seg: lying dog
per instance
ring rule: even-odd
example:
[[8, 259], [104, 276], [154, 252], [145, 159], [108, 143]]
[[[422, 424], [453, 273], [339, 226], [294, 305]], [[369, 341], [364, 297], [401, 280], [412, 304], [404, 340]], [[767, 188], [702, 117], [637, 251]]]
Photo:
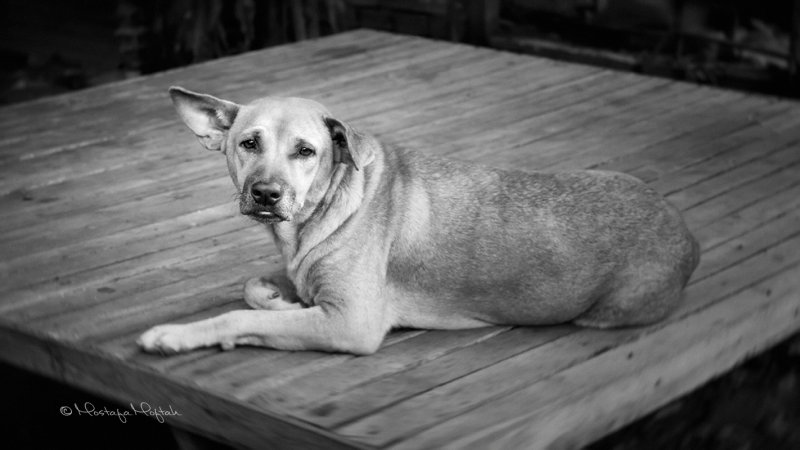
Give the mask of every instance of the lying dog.
[[194, 323], [155, 326], [137, 341], [145, 350], [171, 353], [220, 344], [224, 350], [242, 344], [293, 350], [318, 350], [364, 354], [374, 353], [391, 327], [457, 329], [501, 324], [540, 325], [568, 322], [600, 328], [649, 324], [665, 317], [679, 301], [682, 290], [699, 261], [699, 248], [676, 209], [636, 178], [615, 172], [579, 171], [557, 173], [504, 171], [457, 161], [436, 158], [405, 149], [384, 149], [375, 139], [334, 118], [326, 108], [314, 101], [297, 98], [262, 98], [245, 106], [175, 87], [169, 90], [178, 113], [207, 149], [223, 152], [238, 193], [241, 213], [263, 224], [272, 236], [287, 265], [285, 275], [249, 280], [243, 294], [248, 305], [259, 310], [239, 310]]

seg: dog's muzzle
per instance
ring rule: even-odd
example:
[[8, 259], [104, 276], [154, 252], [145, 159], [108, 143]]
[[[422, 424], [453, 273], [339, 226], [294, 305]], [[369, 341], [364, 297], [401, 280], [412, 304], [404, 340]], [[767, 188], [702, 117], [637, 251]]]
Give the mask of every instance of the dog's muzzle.
[[245, 198], [240, 207], [241, 213], [262, 222], [273, 223], [287, 220], [287, 218], [278, 211], [277, 205], [284, 196], [283, 188], [277, 183], [256, 182], [249, 188], [249, 198]]
[[250, 193], [253, 200], [256, 204], [264, 207], [276, 205], [282, 197], [282, 188], [276, 183], [257, 182], [252, 185], [250, 189]]

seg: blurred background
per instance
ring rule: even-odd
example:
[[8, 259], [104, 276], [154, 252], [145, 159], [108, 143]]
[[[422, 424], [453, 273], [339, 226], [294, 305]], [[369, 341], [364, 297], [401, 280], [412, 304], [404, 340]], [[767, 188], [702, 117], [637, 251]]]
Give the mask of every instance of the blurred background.
[[0, 5], [0, 62], [0, 103], [10, 103], [185, 65], [223, 56], [363, 27], [469, 43], [714, 85], [795, 97], [799, 95], [798, 68], [800, 57], [800, 1], [794, 0], [261, 0], [68, 0], [56, 2], [45, 0], [1, 0]]

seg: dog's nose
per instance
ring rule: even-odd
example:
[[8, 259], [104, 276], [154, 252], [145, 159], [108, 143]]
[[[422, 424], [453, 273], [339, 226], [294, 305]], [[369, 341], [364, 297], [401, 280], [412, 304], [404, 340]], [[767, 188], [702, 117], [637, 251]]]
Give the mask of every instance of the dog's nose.
[[272, 206], [279, 202], [282, 195], [280, 186], [276, 183], [257, 182], [251, 186], [251, 196], [256, 203], [263, 206]]

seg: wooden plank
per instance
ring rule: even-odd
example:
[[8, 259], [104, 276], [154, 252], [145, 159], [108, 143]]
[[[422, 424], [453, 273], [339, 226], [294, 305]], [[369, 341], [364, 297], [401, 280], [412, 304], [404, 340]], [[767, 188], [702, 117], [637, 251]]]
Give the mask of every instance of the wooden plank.
[[[531, 90], [526, 87], [538, 79], [538, 74], [531, 74], [518, 80], [511, 89], [506, 89], [505, 96], [476, 104], [478, 109], [469, 108], [466, 112], [475, 113], [479, 120], [494, 119], [494, 117], [481, 117], [490, 114], [500, 114], [499, 122], [528, 117], [524, 115], [520, 117], [520, 113], [536, 115], [548, 113], [563, 109], [571, 105], [578, 107], [583, 100], [601, 101], [607, 95], [619, 89], [635, 87], [642, 91], [660, 82], [632, 76], [622, 76], [609, 71], [599, 70], [570, 80], [561, 80], [555, 83], [548, 82], [543, 89]], [[429, 130], [432, 124], [427, 121], [415, 122], [416, 128], [407, 129], [403, 128], [399, 137], [405, 137], [411, 134], [426, 134], [424, 130]], [[457, 133], [454, 138], [463, 136], [456, 127], [445, 127], [447, 131]], [[436, 123], [437, 129], [443, 124], [448, 124], [450, 117], [444, 117], [442, 122]], [[618, 94], [617, 98], [625, 97]], [[448, 105], [442, 105], [446, 110]], [[436, 110], [435, 106], [431, 114]]]
[[[581, 75], [559, 82], [547, 80], [543, 86], [536, 90], [528, 90], [521, 81], [525, 79], [525, 74], [521, 73], [521, 79], [495, 95], [491, 96], [489, 102], [482, 97], [464, 99], [459, 104], [459, 114], [454, 117], [452, 105], [441, 103], [420, 110], [417, 106], [411, 111], [394, 108], [381, 114], [358, 122], [359, 126], [389, 140], [418, 148], [430, 147], [430, 145], [421, 145], [416, 139], [426, 137], [425, 130], [436, 129], [435, 137], [440, 140], [452, 140], [464, 136], [464, 124], [470, 125], [468, 119], [473, 118], [483, 128], [487, 126], [487, 120], [496, 123], [515, 117], [516, 106], [525, 106], [528, 114], [542, 113], [562, 103], [564, 92], [574, 90], [580, 92], [574, 102], [611, 90], [610, 84], [619, 83], [619, 80], [607, 73], [598, 72]], [[387, 130], [393, 130], [391, 136], [382, 136]]]
[[188, 245], [128, 258], [120, 261], [71, 274], [3, 293], [6, 302], [0, 305], [0, 311], [5, 317], [23, 320], [32, 320], [59, 315], [80, 305], [88, 306], [141, 291], [143, 285], [149, 289], [200, 276], [238, 263], [257, 260], [262, 261], [266, 267], [280, 267], [282, 261], [273, 249], [269, 257], [272, 246], [265, 235], [263, 248], [254, 244], [259, 243], [248, 232], [234, 239], [220, 243], [221, 238], [214, 237]]
[[[645, 180], [650, 181], [704, 160], [715, 153], [711, 151], [709, 146], [702, 146], [691, 151], [684, 147], [673, 148], [670, 153], [661, 152], [641, 161], [639, 166], [626, 170], [628, 172], [638, 176]], [[715, 128], [725, 130], [717, 136], [724, 139], [732, 130], [741, 132], [753, 130], [754, 134], [763, 138], [766, 134], [756, 131], [760, 126], [760, 122], [754, 120], [749, 117], [739, 122], [741, 129], [731, 128], [727, 124], [736, 124], [737, 122], [733, 120], [722, 122], [726, 124]], [[761, 120], [767, 120], [782, 114], [789, 108], [789, 104], [771, 104], [758, 109]], [[699, 149], [706, 150], [701, 152]]]
[[[444, 112], [438, 112], [435, 108], [430, 110], [430, 116], [423, 116], [414, 115], [415, 121], [403, 120], [402, 133], [394, 133], [385, 139], [390, 143], [395, 143], [439, 154], [448, 154], [454, 157], [461, 157], [454, 150], [467, 148], [472, 149], [481, 149], [482, 145], [474, 141], [490, 142], [507, 135], [506, 127], [513, 126], [520, 121], [533, 121], [540, 117], [546, 120], [556, 111], [608, 94], [621, 88], [626, 85], [625, 81], [609, 73], [603, 73], [596, 77], [580, 79], [574, 84], [562, 84], [550, 89], [527, 93], [523, 86], [517, 91], [508, 92], [489, 103], [483, 102], [475, 109], [466, 101], [467, 111], [457, 116]], [[568, 92], [573, 93], [568, 98], [564, 95]], [[643, 82], [630, 84], [647, 84]]]
[[366, 381], [361, 379], [357, 385], [340, 393], [329, 392], [304, 405], [300, 408], [293, 408], [292, 412], [294, 416], [327, 428], [340, 425], [391, 405], [505, 360], [566, 335], [575, 330], [569, 326], [556, 327], [526, 327], [516, 328], [492, 338], [478, 342], [473, 345], [458, 349], [441, 357], [378, 379]]
[[[220, 176], [224, 170], [224, 163], [216, 155], [194, 151], [184, 151], [176, 148], [174, 152], [182, 157], [179, 166], [152, 161], [141, 161], [137, 163], [85, 176], [65, 179], [56, 183], [16, 191], [0, 197], [0, 208], [11, 212], [0, 225], [0, 233], [26, 227], [39, 220], [53, 220], [68, 214], [85, 214], [92, 211], [124, 203], [128, 203], [164, 192], [165, 187], [178, 187], [196, 183]], [[102, 191], [104, 195], [97, 195], [97, 191]]]
[[[509, 163], [517, 167], [554, 170], [585, 168], [596, 168], [597, 164], [615, 158], [630, 155], [661, 142], [668, 142], [687, 134], [687, 127], [703, 126], [695, 121], [684, 121], [683, 127], [653, 127], [651, 115], [643, 114], [627, 123], [616, 123], [605, 130], [594, 130], [590, 132], [580, 129], [520, 142], [515, 150], [518, 156], [510, 158]], [[692, 95], [675, 95], [687, 101], [680, 104], [656, 109], [661, 120], [668, 120], [672, 117], [687, 117], [687, 109], [696, 108], [702, 102], [701, 108], [729, 104], [732, 100], [729, 95], [704, 97], [696, 93]]]
[[[45, 258], [50, 254], [56, 253], [62, 260], [75, 259], [91, 265], [92, 249], [125, 248], [126, 244], [138, 243], [137, 247], [131, 247], [129, 255], [137, 255], [136, 251], [142, 252], [153, 251], [153, 247], [148, 248], [138, 240], [165, 236], [165, 248], [183, 241], [191, 241], [197, 235], [211, 237], [224, 232], [243, 228], [246, 223], [244, 218], [235, 215], [234, 206], [230, 201], [208, 208], [199, 208], [205, 200], [197, 199], [194, 205], [184, 206], [188, 211], [174, 219], [159, 220], [159, 213], [169, 210], [170, 204], [159, 205], [159, 208], [142, 208], [143, 216], [149, 216], [152, 220], [150, 224], [143, 220], [138, 220], [134, 223], [122, 221], [95, 221], [79, 218], [75, 220], [65, 219], [65, 224], [70, 226], [64, 229], [60, 235], [49, 235], [38, 226], [31, 226], [32, 232], [43, 232], [41, 244], [37, 244], [35, 237], [21, 233], [17, 241], [9, 241], [2, 244], [9, 257], [9, 263], [0, 264], [0, 270], [4, 277], [22, 276], [14, 282], [23, 284], [27, 277], [34, 280], [74, 272], [82, 268], [58, 267], [49, 267], [37, 273], [26, 273], [21, 270], [21, 264], [11, 264], [16, 259], [31, 261], [34, 265], [36, 258]], [[58, 251], [59, 248], [79, 247], [86, 243], [86, 250], [79, 251], [73, 256]], [[101, 264], [108, 263], [118, 255], [104, 253], [96, 258]], [[125, 208], [115, 208], [120, 217], [125, 217]], [[26, 244], [32, 256], [28, 258], [24, 257]], [[183, 237], [176, 239], [175, 234]], [[203, 227], [204, 223], [212, 226]], [[136, 232], [142, 232], [138, 237]]]
[[792, 130], [796, 130], [799, 125], [800, 127], [800, 108], [794, 108], [776, 119], [774, 119], [765, 124], [765, 126], [777, 133], [787, 132]]
[[[747, 111], [756, 110], [761, 111], [765, 106], [765, 102], [748, 98], [740, 98], [724, 92], [710, 91], [717, 97], [711, 97], [714, 101], [708, 104], [701, 95], [701, 102], [687, 104], [679, 104], [679, 108], [668, 114], [651, 117], [631, 128], [618, 130], [602, 138], [608, 141], [607, 147], [612, 149], [622, 147], [622, 152], [618, 149], [615, 154], [607, 155], [601, 153], [597, 155], [591, 154], [581, 155], [580, 165], [585, 167], [629, 172], [642, 165], [642, 160], [646, 161], [654, 155], [687, 152], [693, 148], [708, 141], [697, 141], [697, 137], [722, 137], [739, 127], [757, 124], [754, 120], [744, 118]], [[733, 119], [725, 121], [716, 119], [715, 112], [720, 109], [728, 110]], [[629, 140], [647, 139], [649, 137], [657, 137], [644, 145], [630, 148]], [[616, 145], [616, 135], [621, 136], [625, 145]], [[661, 138], [668, 131], [669, 140]], [[781, 111], [768, 111], [773, 116]], [[554, 169], [563, 168], [555, 164]]]
[[742, 234], [753, 227], [760, 226], [785, 214], [800, 207], [800, 183], [779, 191], [767, 198], [739, 209], [731, 214], [704, 226], [693, 228], [693, 232], [705, 251], [712, 249]]
[[691, 229], [696, 229], [762, 200], [798, 183], [797, 170], [797, 164], [771, 173], [769, 177], [764, 177], [737, 187], [711, 200], [697, 204], [684, 211], [684, 218]]
[[[436, 133], [451, 133], [461, 137], [465, 130], [460, 123], [472, 117], [491, 116], [499, 111], [503, 111], [500, 105], [511, 100], [523, 101], [520, 96], [526, 95], [533, 114], [535, 107], [544, 108], [539, 102], [557, 96], [558, 92], [573, 86], [598, 82], [601, 77], [609, 81], [608, 76], [599, 72], [581, 73], [566, 75], [557, 71], [538, 71], [535, 79], [529, 79], [530, 67], [524, 66], [497, 73], [491, 73], [485, 80], [478, 78], [485, 83], [477, 87], [470, 79], [465, 85], [456, 87], [455, 95], [450, 98], [441, 97], [441, 92], [447, 91], [436, 86], [429, 88], [436, 93], [419, 100], [431, 103], [425, 108], [420, 110], [418, 102], [391, 104], [387, 111], [386, 104], [376, 105], [381, 114], [371, 114], [361, 103], [354, 107], [358, 112], [358, 117], [354, 123], [359, 128], [368, 131], [389, 142], [402, 142], [406, 145], [416, 145], [413, 143], [405, 144], [408, 140], [424, 136], [434, 129]], [[459, 114], [454, 117], [452, 104], [457, 104]], [[426, 147], [416, 146], [422, 149]]]
[[139, 330], [143, 331], [154, 325], [183, 319], [190, 314], [241, 298], [242, 283], [248, 278], [264, 272], [265, 264], [264, 260], [257, 260], [227, 267], [224, 271], [210, 272], [196, 278], [188, 278], [175, 283], [149, 290], [144, 289], [134, 295], [96, 303], [79, 304], [73, 309], [57, 317], [51, 317], [31, 324], [39, 329], [47, 330], [50, 335], [65, 340], [74, 341], [84, 339], [91, 336], [108, 338]]
[[[621, 80], [616, 76], [614, 83], [594, 97], [582, 98], [572, 93], [566, 98], [557, 99], [558, 103], [544, 113], [532, 115], [516, 112], [517, 120], [501, 124], [492, 124], [481, 130], [473, 139], [477, 139], [476, 145], [467, 145], [467, 140], [463, 137], [450, 143], [454, 151], [448, 151], [448, 156], [464, 159], [474, 159], [481, 157], [492, 156], [486, 163], [506, 162], [511, 154], [519, 155], [518, 148], [526, 143], [558, 135], [573, 129], [585, 129], [591, 124], [603, 121], [618, 123], [632, 116], [636, 109], [647, 107], [646, 102], [625, 101], [640, 96], [648, 98], [666, 84], [655, 81], [640, 83], [635, 80]], [[487, 155], [482, 145], [494, 145], [500, 150]], [[527, 105], [522, 105], [522, 109], [526, 109]]]
[[[737, 98], [726, 95], [720, 95], [710, 102], [705, 101], [690, 105], [684, 105], [673, 114], [650, 121], [644, 121], [634, 128], [619, 130], [619, 134], [627, 139], [633, 133], [632, 139], [640, 137], [646, 140], [648, 136], [652, 139], [644, 145], [632, 148], [627, 145], [615, 145], [614, 139], [606, 143], [611, 152], [584, 153], [581, 157], [566, 161], [577, 166], [598, 170], [613, 170], [631, 173], [642, 167], [654, 168], [671, 161], [670, 156], [674, 155], [677, 160], [682, 154], [695, 154], [702, 150], [710, 148], [709, 143], [725, 138], [731, 134], [755, 123], [743, 116], [745, 111], [764, 108], [763, 102], [748, 98]], [[720, 121], [713, 114], [717, 108], [729, 110], [733, 116], [730, 120]], [[640, 171], [635, 174], [646, 181], [651, 181], [657, 178], [659, 174]], [[561, 169], [563, 164], [555, 164], [551, 169]], [[766, 111], [765, 114], [779, 114], [781, 111]]]
[[[620, 342], [620, 333], [597, 330], [591, 330], [581, 333], [574, 333], [514, 356], [488, 367], [394, 404], [379, 412], [366, 415], [367, 411], [356, 412], [353, 417], [364, 417], [351, 422], [352, 417], [336, 415], [339, 409], [328, 408], [333, 410], [325, 421], [345, 424], [334, 428], [338, 433], [370, 446], [384, 446], [403, 438], [415, 435], [421, 431], [450, 418], [459, 416], [490, 399], [502, 396], [523, 388], [538, 380], [552, 376], [565, 368], [581, 362], [600, 351], [604, 351]], [[310, 420], [322, 420], [318, 415]]]
[[[478, 329], [439, 331], [430, 331], [396, 345], [369, 358], [357, 358], [344, 365], [339, 365], [310, 373], [297, 374], [290, 370], [271, 377], [266, 377], [235, 392], [237, 398], [246, 398], [251, 404], [274, 405], [290, 410], [325, 396], [338, 393], [362, 383], [380, 378], [392, 373], [399, 372], [415, 367], [425, 362], [434, 360], [458, 349], [474, 345], [509, 330], [510, 327], [487, 327]], [[283, 391], [291, 384], [291, 392]]]
[[[177, 160], [180, 151], [188, 146], [178, 138], [183, 136], [183, 128], [172, 119], [141, 133], [128, 133], [119, 138], [109, 137], [99, 142], [72, 147], [58, 152], [40, 157], [5, 163], [0, 186], [0, 193], [6, 195], [16, 190], [29, 190], [54, 184], [76, 178], [96, 175], [111, 170], [122, 168], [139, 158], [149, 159], [156, 154], [163, 161]], [[162, 117], [169, 105], [165, 95], [158, 101], [147, 102], [148, 105], [159, 105], [158, 111]], [[164, 148], [175, 148], [176, 154], [164, 154]]]
[[[10, 275], [23, 274], [28, 267], [50, 257], [59, 257], [62, 261], [71, 263], [71, 267], [50, 268], [55, 273], [30, 274], [43, 279], [55, 275], [75, 272], [84, 268], [107, 264], [123, 256], [135, 255], [159, 250], [159, 248], [171, 248], [186, 242], [191, 242], [195, 235], [209, 237], [237, 231], [255, 224], [239, 214], [233, 201], [229, 200], [219, 205], [208, 208], [198, 208], [180, 215], [173, 219], [155, 220], [149, 224], [143, 224], [110, 220], [104, 224], [102, 220], [92, 221], [90, 216], [86, 221], [87, 231], [81, 235], [79, 227], [73, 230], [65, 230], [65, 237], [53, 236], [47, 238], [51, 246], [32, 246], [29, 253], [25, 255], [23, 243], [10, 242], [5, 244], [8, 249], [9, 257], [6, 263], [0, 265], [0, 273]], [[148, 248], [137, 240], [157, 237], [160, 241]], [[150, 210], [168, 208], [170, 205], [157, 205]], [[119, 255], [108, 254], [108, 250], [120, 250]], [[133, 204], [144, 210], [148, 210], [140, 204]], [[63, 252], [74, 250], [74, 253], [67, 254]], [[25, 236], [20, 229], [19, 235]], [[157, 216], [157, 210], [152, 215]]]
[[[49, 223], [36, 223], [26, 229], [12, 230], [0, 238], [0, 245], [7, 247], [13, 256], [27, 252], [19, 252], [18, 248], [29, 246], [30, 250], [55, 246], [64, 243], [73, 243], [80, 238], [97, 237], [194, 213], [196, 216], [202, 210], [219, 213], [225, 206], [230, 211], [235, 190], [228, 177], [217, 176], [200, 182], [187, 184], [171, 191], [167, 190], [153, 196], [135, 199], [131, 202], [120, 205], [114, 205], [84, 214], [68, 215], [59, 220], [59, 235], [48, 233]], [[41, 237], [42, 242], [38, 243], [30, 237], [34, 233]], [[130, 214], [130, 208], [135, 208], [139, 214], [135, 215]], [[203, 192], [203, 197], [197, 194]]]
[[[562, 161], [587, 150], [580, 142], [588, 137], [593, 139], [600, 135], [612, 134], [615, 130], [641, 120], [657, 111], [664, 112], [664, 107], [659, 102], [670, 95], [669, 83], [662, 84], [656, 83], [637, 86], [627, 85], [594, 99], [551, 112], [547, 114], [513, 123], [496, 134], [492, 140], [485, 142], [497, 147], [497, 151], [487, 154], [480, 154], [480, 145], [472, 146], [462, 145], [451, 155], [458, 158], [478, 158], [488, 164], [536, 170], [544, 169], [558, 161]], [[566, 144], [557, 146], [539, 146], [540, 143], [555, 140]], [[453, 147], [459, 147], [460, 142], [454, 142]]]
[[[760, 226], [747, 233], [734, 237], [724, 244], [703, 252], [702, 257], [702, 263], [693, 275], [693, 280], [698, 281], [713, 275], [731, 267], [738, 263], [788, 239], [800, 232], [800, 207], [778, 217], [765, 226]], [[735, 257], [731, 256], [732, 251], [736, 253]]]
[[777, 151], [800, 144], [800, 128], [792, 132], [768, 137], [771, 139], [760, 139], [754, 138], [743, 143], [736, 142], [731, 146], [727, 146], [728, 136], [721, 142], [715, 142], [707, 145], [721, 147], [720, 152], [715, 152], [708, 158], [682, 168], [678, 171], [668, 173], [669, 177], [663, 177], [650, 183], [652, 187], [663, 195], [670, 195], [680, 190], [743, 165], [764, 155], [771, 154]]
[[747, 183], [763, 178], [767, 178], [776, 173], [785, 170], [794, 171], [795, 174], [800, 174], [800, 170], [796, 166], [800, 160], [800, 151], [791, 145], [778, 151], [766, 154], [760, 158], [752, 160], [747, 164], [736, 167], [701, 181], [676, 192], [667, 195], [667, 199], [682, 210], [688, 209]]
[[[331, 90], [324, 84], [314, 91], [304, 90], [303, 94], [311, 96], [329, 105], [337, 112], [344, 113], [336, 106], [341, 103], [345, 108], [354, 110], [346, 115], [349, 121], [372, 116], [371, 111], [384, 111], [407, 105], [412, 108], [416, 102], [409, 102], [408, 95], [433, 104], [437, 98], [443, 98], [449, 95], [463, 96], [464, 90], [487, 89], [507, 90], [507, 84], [501, 83], [490, 85], [481, 81], [485, 78], [506, 77], [508, 72], [516, 72], [521, 67], [541, 75], [541, 79], [551, 78], [557, 72], [564, 76], [564, 71], [545, 61], [532, 61], [509, 54], [471, 51], [466, 58], [456, 61], [437, 58], [434, 62], [406, 64], [370, 84], [351, 85], [352, 89]], [[573, 70], [567, 75], [593, 73], [591, 69]], [[537, 89], [540, 83], [538, 75], [530, 88]]]

